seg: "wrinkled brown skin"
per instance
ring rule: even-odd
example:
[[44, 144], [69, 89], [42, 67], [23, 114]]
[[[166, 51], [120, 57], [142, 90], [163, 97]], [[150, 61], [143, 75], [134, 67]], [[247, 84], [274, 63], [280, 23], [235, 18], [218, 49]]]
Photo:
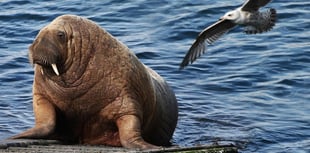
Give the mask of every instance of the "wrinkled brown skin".
[[[12, 137], [14, 139], [22, 138], [37, 139], [55, 139], [70, 143], [98, 145], [122, 146], [128, 148], [139, 148], [144, 149], [170, 145], [170, 141], [176, 126], [178, 114], [177, 102], [174, 93], [165, 81], [155, 72], [141, 63], [133, 53], [124, 45], [95, 23], [87, 19], [72, 15], [64, 15], [57, 18], [41, 30], [33, 43], [30, 47], [29, 57], [35, 68], [35, 74], [33, 88], [33, 106], [35, 117], [35, 126], [27, 131]], [[56, 63], [60, 74], [58, 77], [54, 72], [50, 65]]]

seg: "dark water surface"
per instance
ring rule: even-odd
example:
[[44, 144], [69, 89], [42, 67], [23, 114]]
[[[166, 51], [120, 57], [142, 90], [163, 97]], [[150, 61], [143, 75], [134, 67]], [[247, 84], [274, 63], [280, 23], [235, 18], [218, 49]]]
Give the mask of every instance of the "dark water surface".
[[32, 109], [32, 93], [33, 69], [27, 60], [28, 47], [32, 42], [39, 30], [59, 15], [66, 14], [74, 14], [83, 16], [93, 20], [131, 48], [144, 63], [154, 69], [167, 80], [174, 90], [179, 102], [179, 111], [180, 115], [177, 128], [172, 141], [176, 144], [185, 146], [217, 142], [222, 143], [232, 143], [242, 147], [241, 152], [310, 152], [310, 16], [310, 1], [274, 1], [266, 7], [277, 8], [279, 15], [279, 19], [274, 29], [267, 33], [256, 35], [245, 35], [240, 28], [235, 29], [208, 48], [208, 52], [192, 65], [181, 71], [177, 70], [180, 62], [197, 35], [203, 28], [211, 24], [226, 12], [240, 5], [244, 1], [240, 0], [231, 1], [227, 0], [220, 1], [202, 0], [196, 2], [176, 0], [147, 0], [61, 1], [7, 0], [0, 0], [0, 140], [13, 135], [35, 125]]

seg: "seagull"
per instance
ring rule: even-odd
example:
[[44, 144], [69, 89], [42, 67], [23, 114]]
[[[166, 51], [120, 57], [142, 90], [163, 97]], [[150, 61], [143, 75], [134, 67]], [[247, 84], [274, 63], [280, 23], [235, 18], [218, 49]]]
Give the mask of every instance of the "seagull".
[[224, 34], [232, 29], [238, 25], [244, 26], [244, 32], [247, 34], [254, 34], [266, 32], [272, 29], [275, 24], [277, 15], [275, 9], [271, 8], [263, 12], [259, 12], [259, 8], [264, 6], [272, 0], [247, 0], [242, 6], [232, 11], [229, 11], [216, 22], [210, 26], [204, 29], [198, 36], [187, 53], [180, 65], [180, 69], [182, 69], [190, 63], [192, 63], [205, 52], [206, 47], [205, 46], [205, 42], [211, 44]]

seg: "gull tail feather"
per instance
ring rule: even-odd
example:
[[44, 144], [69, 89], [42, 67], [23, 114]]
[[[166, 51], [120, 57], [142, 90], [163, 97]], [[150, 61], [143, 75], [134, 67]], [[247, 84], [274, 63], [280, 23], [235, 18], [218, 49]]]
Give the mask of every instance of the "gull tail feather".
[[253, 24], [246, 26], [244, 30], [246, 34], [254, 34], [266, 32], [272, 29], [275, 25], [275, 23], [277, 19], [277, 14], [275, 9], [272, 8], [264, 12], [259, 13], [257, 20], [258, 21]]

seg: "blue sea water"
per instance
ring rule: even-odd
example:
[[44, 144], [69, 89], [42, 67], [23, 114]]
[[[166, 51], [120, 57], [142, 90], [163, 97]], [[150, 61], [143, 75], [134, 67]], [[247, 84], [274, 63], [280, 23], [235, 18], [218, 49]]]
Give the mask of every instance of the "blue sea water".
[[187, 146], [208, 144], [216, 142], [222, 144], [234, 144], [240, 147], [240, 152], [269, 152], [273, 153], [292, 152], [310, 152], [310, 22], [310, 1], [291, 1], [287, 0], [273, 1], [264, 8], [272, 7], [278, 10], [278, 20], [274, 29], [266, 33], [254, 35], [246, 35], [242, 32], [242, 28], [237, 28], [225, 35], [212, 45], [208, 46], [207, 52], [193, 64], [180, 71], [179, 64], [200, 31], [213, 23], [226, 12], [235, 8], [242, 4], [242, 0], [231, 1], [227, 0], [218, 1], [204, 0], [199, 1], [171, 0], [108, 0], [72, 1], [0, 0], [0, 139], [4, 139], [34, 126], [34, 120], [32, 108], [32, 95], [33, 69], [28, 60], [28, 48], [41, 28], [49, 23], [56, 17], [63, 14], [76, 14], [93, 20], [127, 45], [144, 63], [152, 68], [165, 78], [175, 91], [179, 104], [179, 121], [172, 140], [175, 145]]

